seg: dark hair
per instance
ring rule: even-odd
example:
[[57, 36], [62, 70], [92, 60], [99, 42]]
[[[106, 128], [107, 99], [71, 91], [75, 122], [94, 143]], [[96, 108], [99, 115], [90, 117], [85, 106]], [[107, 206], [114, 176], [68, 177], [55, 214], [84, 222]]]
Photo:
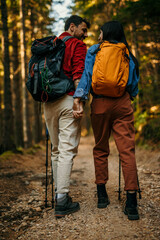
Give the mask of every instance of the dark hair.
[[116, 41], [124, 43], [127, 47], [132, 58], [136, 66], [136, 70], [138, 76], [139, 75], [139, 71], [138, 62], [137, 60], [133, 55], [130, 50], [127, 42], [126, 39], [123, 28], [122, 24], [118, 21], [110, 21], [106, 23], [101, 27], [101, 29], [103, 33], [103, 40], [112, 41]]
[[90, 28], [90, 24], [86, 19], [81, 17], [77, 15], [73, 15], [67, 19], [65, 23], [65, 30], [66, 32], [69, 28], [71, 23], [74, 23], [78, 28], [78, 24], [79, 25], [83, 22], [85, 22], [87, 26], [87, 28]]

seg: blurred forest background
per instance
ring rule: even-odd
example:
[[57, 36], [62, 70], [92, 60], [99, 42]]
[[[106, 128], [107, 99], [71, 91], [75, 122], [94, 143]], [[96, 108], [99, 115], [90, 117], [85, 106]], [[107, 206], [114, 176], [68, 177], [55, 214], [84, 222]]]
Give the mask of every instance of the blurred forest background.
[[[45, 139], [45, 125], [43, 113], [43, 104], [34, 101], [28, 93], [25, 84], [27, 79], [28, 63], [31, 56], [31, 47], [32, 41], [36, 38], [40, 38], [55, 34], [53, 26], [55, 19], [53, 10], [57, 3], [63, 4], [63, 0], [1, 0], [0, 5], [1, 9], [0, 16], [1, 20], [0, 25], [0, 154], [8, 150], [18, 150], [34, 146]], [[129, 45], [133, 53], [139, 61], [140, 69], [140, 73], [139, 94], [136, 98], [133, 103], [135, 114], [136, 142], [139, 144], [156, 148], [160, 146], [160, 69], [159, 65], [160, 61], [160, 0], [72, 0], [73, 4], [71, 14], [77, 14], [88, 19], [91, 23], [91, 27], [89, 31], [89, 36], [85, 41], [88, 47], [97, 42], [100, 27], [107, 21], [114, 19], [118, 20], [123, 24]], [[91, 133], [89, 101], [86, 106], [82, 124], [82, 135], [84, 136]]]

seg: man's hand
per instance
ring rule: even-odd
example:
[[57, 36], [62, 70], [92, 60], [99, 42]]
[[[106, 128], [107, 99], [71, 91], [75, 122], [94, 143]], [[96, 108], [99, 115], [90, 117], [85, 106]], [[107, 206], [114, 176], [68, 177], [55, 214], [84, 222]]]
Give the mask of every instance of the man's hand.
[[76, 79], [75, 81], [74, 79], [74, 83], [75, 89], [76, 89], [80, 81], [80, 79]]
[[73, 116], [76, 118], [81, 118], [83, 115], [83, 102], [80, 101], [80, 98], [76, 98], [74, 99], [73, 108]]

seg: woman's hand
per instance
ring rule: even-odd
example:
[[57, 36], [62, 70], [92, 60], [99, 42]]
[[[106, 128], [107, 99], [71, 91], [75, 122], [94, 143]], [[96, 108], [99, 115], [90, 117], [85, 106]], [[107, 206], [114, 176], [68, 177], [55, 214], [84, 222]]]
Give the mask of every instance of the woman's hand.
[[80, 119], [83, 115], [83, 102], [80, 101], [80, 98], [76, 98], [74, 99], [73, 108], [73, 116], [78, 119], [79, 117]]

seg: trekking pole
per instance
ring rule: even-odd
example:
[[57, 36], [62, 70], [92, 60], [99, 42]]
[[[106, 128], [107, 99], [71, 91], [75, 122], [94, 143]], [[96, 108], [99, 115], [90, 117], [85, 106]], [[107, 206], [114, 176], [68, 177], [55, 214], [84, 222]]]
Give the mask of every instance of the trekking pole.
[[47, 127], [46, 128], [46, 165], [45, 163], [46, 169], [46, 182], [45, 197], [45, 202], [44, 200], [45, 204], [46, 209], [48, 207], [47, 202], [48, 202], [47, 198], [47, 194], [48, 182], [48, 143], [49, 135]]
[[118, 196], [118, 200], [121, 200], [121, 160], [119, 155], [119, 183]]
[[142, 198], [141, 193], [142, 192], [140, 188], [138, 176], [138, 172], [137, 175], [137, 181], [138, 187], [139, 199], [141, 199]]
[[[54, 194], [53, 181], [53, 168], [52, 157], [51, 160], [51, 173], [52, 181], [51, 179], [52, 189], [52, 201], [51, 199], [52, 208], [54, 208]], [[51, 145], [51, 155], [52, 153], [52, 143]]]

